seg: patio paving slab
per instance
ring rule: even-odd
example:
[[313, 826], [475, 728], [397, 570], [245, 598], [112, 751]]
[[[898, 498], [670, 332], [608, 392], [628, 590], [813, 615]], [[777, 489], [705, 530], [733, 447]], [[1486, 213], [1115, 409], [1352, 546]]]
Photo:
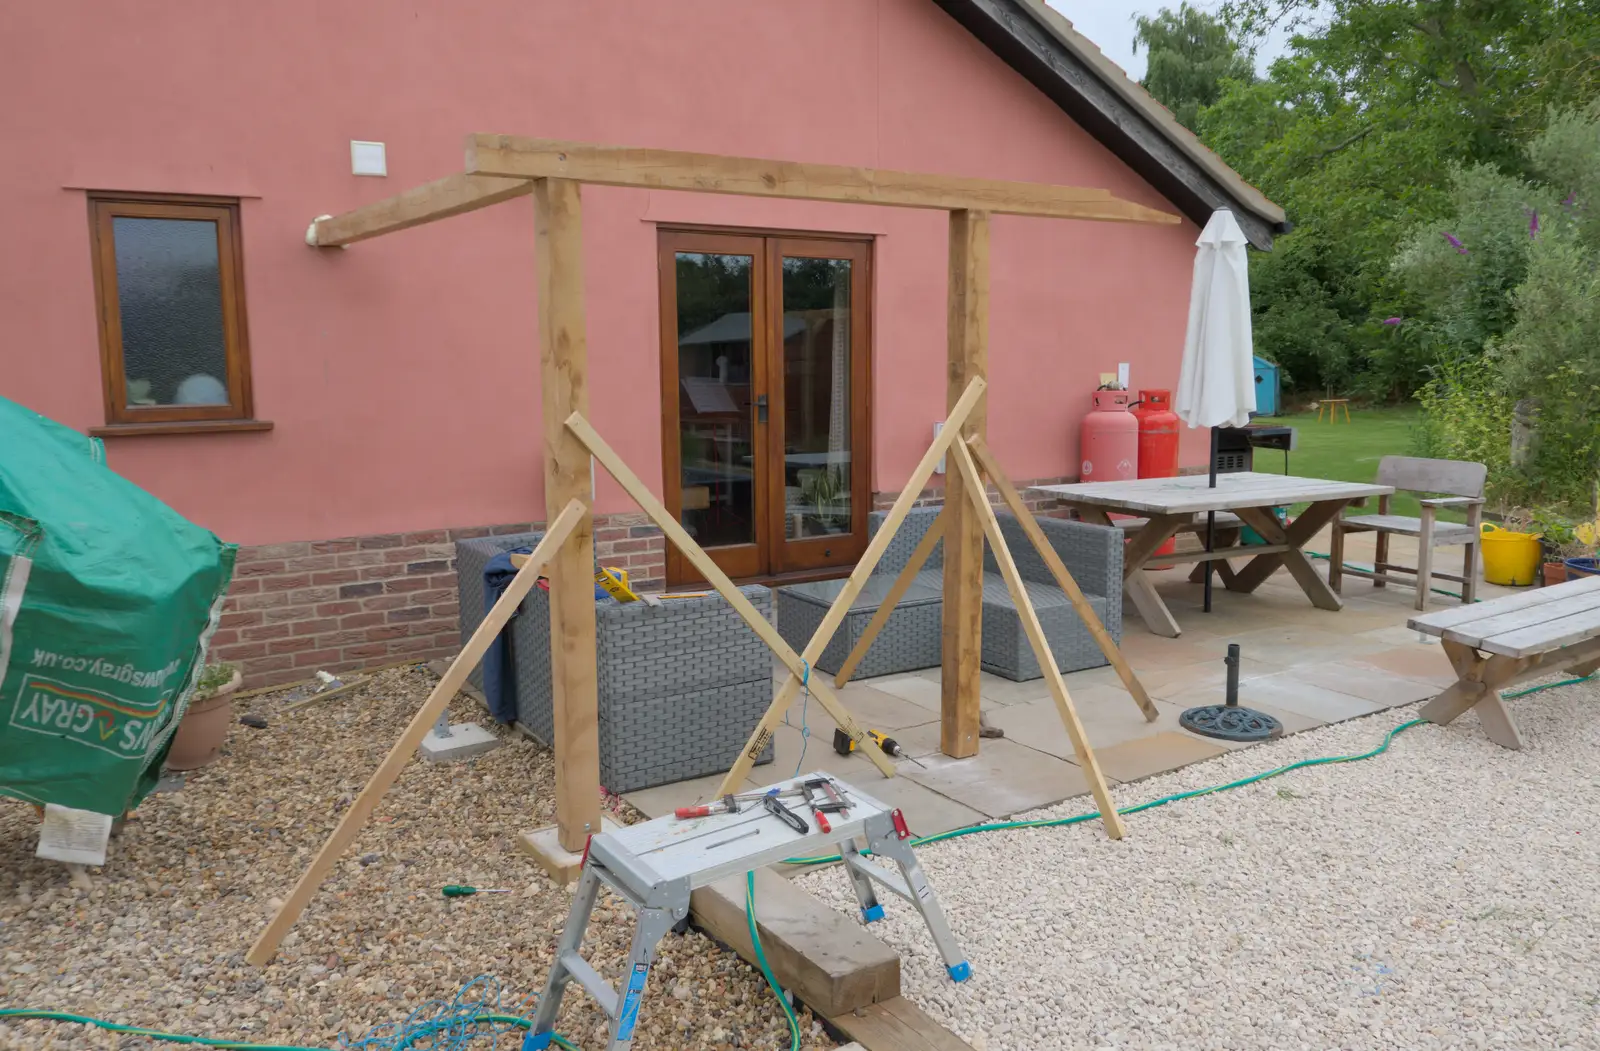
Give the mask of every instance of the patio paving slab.
[[1095, 750], [1096, 759], [1105, 775], [1123, 782], [1138, 780], [1223, 754], [1229, 750], [1217, 743], [1185, 732], [1167, 731]]
[[1403, 677], [1384, 669], [1351, 659], [1298, 666], [1292, 672], [1303, 682], [1343, 693], [1385, 708], [1430, 698], [1439, 691], [1433, 686], [1423, 681]]
[[924, 768], [902, 763], [899, 768], [901, 776], [983, 812], [986, 816], [998, 819], [1088, 793], [1088, 784], [1079, 768], [1060, 759], [1006, 739], [984, 741], [978, 756], [956, 760], [937, 753], [923, 759]]
[[942, 686], [939, 678], [930, 679], [918, 674], [901, 674], [862, 681], [863, 685], [910, 702], [938, 715], [942, 705]]
[[1339, 692], [1305, 682], [1300, 677], [1296, 668], [1283, 673], [1241, 681], [1239, 696], [1240, 704], [1249, 707], [1268, 707], [1293, 711], [1327, 722], [1335, 722], [1367, 715], [1379, 710], [1382, 706]]
[[[939, 717], [937, 707], [931, 712], [925, 707], [907, 699], [861, 683], [851, 682], [835, 691], [846, 708], [861, 725], [878, 730], [891, 731]], [[808, 699], [802, 693], [791, 705], [787, 714], [789, 724], [799, 726], [802, 715], [811, 726], [813, 734], [826, 733], [830, 738], [835, 723], [815, 697]]]
[[[1155, 702], [1162, 715], [1155, 723], [1147, 722], [1127, 692], [1103, 686], [1072, 692], [1074, 704], [1092, 747], [1096, 750], [1142, 737], [1152, 736], [1176, 728], [1180, 707], [1159, 700]], [[990, 715], [990, 723], [1004, 730], [1008, 739], [1068, 761], [1075, 761], [1070, 739], [1052, 701], [1012, 706], [998, 710]]]
[[1420, 645], [1413, 643], [1374, 654], [1367, 655], [1357, 658], [1358, 662], [1376, 667], [1396, 675], [1423, 682], [1441, 689], [1450, 686], [1457, 680], [1441, 645]]

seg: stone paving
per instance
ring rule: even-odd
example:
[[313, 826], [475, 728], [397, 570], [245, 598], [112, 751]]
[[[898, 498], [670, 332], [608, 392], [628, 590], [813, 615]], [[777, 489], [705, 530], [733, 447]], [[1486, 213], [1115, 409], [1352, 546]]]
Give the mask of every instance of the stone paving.
[[[1226, 743], [1188, 733], [1177, 722], [1184, 708], [1223, 702], [1227, 644], [1242, 646], [1240, 703], [1274, 714], [1291, 734], [1430, 697], [1455, 680], [1438, 642], [1405, 628], [1416, 593], [1405, 587], [1374, 588], [1368, 580], [1346, 576], [1342, 611], [1315, 609], [1287, 573], [1281, 570], [1252, 594], [1236, 594], [1214, 586], [1212, 613], [1202, 612], [1202, 585], [1187, 583], [1185, 567], [1158, 573], [1158, 588], [1184, 630], [1176, 640], [1149, 634], [1129, 604], [1121, 649], [1161, 711], [1158, 721], [1148, 723], [1109, 666], [1063, 676], [1104, 774], [1116, 784], [1136, 781], [1251, 745]], [[806, 770], [823, 770], [854, 782], [881, 800], [902, 808], [914, 833], [924, 835], [1007, 816], [1089, 793], [1043, 679], [1019, 683], [983, 673], [980, 692], [987, 722], [1005, 731], [1004, 739], [985, 739], [977, 756], [955, 761], [939, 753], [940, 670], [936, 669], [847, 683], [839, 696], [861, 724], [890, 734], [914, 757], [898, 762], [898, 777], [883, 780], [861, 756], [840, 757], [830, 747], [834, 724], [818, 704], [797, 701], [777, 735], [775, 761], [752, 772], [751, 788]], [[713, 795], [721, 777], [707, 777], [624, 795], [628, 802], [652, 817]], [[1347, 542], [1347, 561], [1370, 566], [1372, 534], [1356, 534]], [[1412, 540], [1392, 539], [1391, 560], [1414, 565]], [[1458, 565], [1457, 548], [1441, 549], [1438, 562]], [[1512, 590], [1480, 583], [1480, 599]], [[1309, 546], [1312, 551], [1328, 551], [1326, 532]], [[1435, 594], [1435, 608], [1447, 608], [1458, 600]]]

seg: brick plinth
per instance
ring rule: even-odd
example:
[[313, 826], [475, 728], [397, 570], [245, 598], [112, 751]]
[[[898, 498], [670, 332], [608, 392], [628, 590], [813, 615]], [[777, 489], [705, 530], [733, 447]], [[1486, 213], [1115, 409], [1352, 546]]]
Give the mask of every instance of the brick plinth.
[[[457, 592], [454, 571], [454, 543], [457, 539], [531, 531], [538, 525], [521, 523], [487, 527], [446, 529], [241, 547], [234, 578], [209, 658], [240, 665], [248, 688], [309, 678], [316, 670], [347, 671], [397, 661], [451, 656], [459, 647]], [[595, 516], [596, 554], [602, 565], [626, 567], [636, 590], [661, 590], [665, 574], [665, 539], [641, 514]]]

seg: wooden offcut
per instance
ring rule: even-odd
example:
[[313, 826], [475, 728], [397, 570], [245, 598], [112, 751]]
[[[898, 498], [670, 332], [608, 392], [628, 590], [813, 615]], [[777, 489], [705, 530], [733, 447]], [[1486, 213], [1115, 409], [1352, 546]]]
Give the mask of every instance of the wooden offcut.
[[339, 857], [365, 824], [377, 804], [399, 776], [441, 714], [539, 578], [540, 572], [588, 514], [588, 507], [574, 499], [552, 519], [545, 534], [428, 697], [296, 883], [290, 895], [248, 953], [248, 962], [263, 967], [271, 958]]
[[1089, 785], [1108, 835], [1114, 839], [1122, 839], [1125, 833], [1121, 819], [1065, 684], [1025, 585], [1012, 557], [994, 512], [988, 501], [981, 477], [965, 443], [957, 442], [951, 448], [962, 478], [968, 483], [968, 498], [988, 538], [989, 546], [1013, 601], [1023, 629], [1072, 744], [1077, 761]]
[[[769, 867], [755, 871], [755, 894], [758, 905], [757, 925], [764, 953], [780, 985], [819, 1013], [827, 1015], [846, 1013], [901, 994], [900, 956], [853, 919], [828, 906]], [[691, 914], [696, 925], [755, 964], [748, 927], [745, 878], [738, 875], [694, 890], [691, 897]]]
[[[964, 489], [967, 481], [956, 471], [946, 471], [946, 481], [941, 654], [941, 752], [956, 759], [975, 755], [979, 749], [983, 554], [982, 527], [969, 504]], [[973, 381], [986, 378], [990, 271], [990, 216], [984, 211], [951, 211], [949, 218], [949, 277], [947, 323], [947, 395], [950, 406]], [[983, 437], [986, 426], [986, 407], [981, 404], [960, 427], [962, 438]], [[958, 426], [947, 421], [946, 433]]]
[[867, 1051], [973, 1051], [972, 1046], [951, 1032], [914, 1003], [902, 996], [897, 996], [851, 1012], [824, 1016], [828, 1023]]
[[1050, 218], [1165, 224], [1180, 223], [1179, 216], [1117, 198], [1105, 189], [1061, 186], [629, 147], [600, 145], [503, 135], [475, 134], [466, 139], [467, 170], [475, 174], [519, 178], [561, 178], [601, 185], [945, 210], [968, 210]]

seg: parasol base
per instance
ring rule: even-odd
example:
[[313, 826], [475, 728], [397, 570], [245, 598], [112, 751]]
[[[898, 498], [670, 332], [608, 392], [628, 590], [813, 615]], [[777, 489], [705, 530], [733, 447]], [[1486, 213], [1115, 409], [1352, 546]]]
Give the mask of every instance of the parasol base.
[[1212, 705], [1192, 708], [1183, 712], [1179, 721], [1183, 728], [1197, 734], [1218, 739], [1239, 742], [1251, 742], [1279, 738], [1283, 733], [1282, 724], [1275, 718], [1265, 713], [1235, 705]]

